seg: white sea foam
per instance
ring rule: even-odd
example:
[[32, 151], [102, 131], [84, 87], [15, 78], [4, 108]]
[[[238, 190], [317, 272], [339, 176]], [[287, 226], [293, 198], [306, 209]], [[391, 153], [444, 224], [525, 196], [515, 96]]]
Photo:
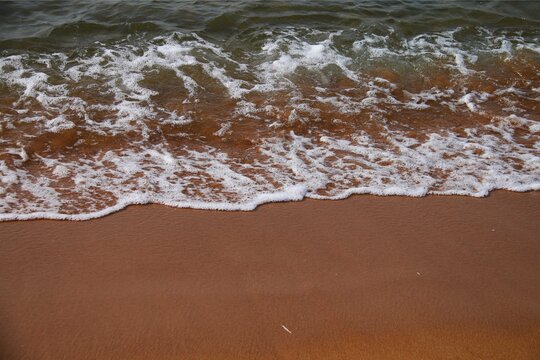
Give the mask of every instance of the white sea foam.
[[[451, 134], [432, 134], [427, 141], [421, 143], [398, 133], [389, 135], [392, 147], [381, 147], [366, 134], [348, 140], [325, 136], [318, 140], [290, 133], [286, 138], [268, 138], [261, 146], [260, 151], [267, 159], [249, 163], [239, 163], [210, 147], [203, 151], [191, 151], [183, 156], [176, 156], [163, 147], [141, 151], [107, 152], [102, 158], [68, 163], [61, 163], [43, 159], [44, 164], [52, 168], [54, 177], [31, 176], [22, 169], [9, 169], [4, 163], [0, 167], [1, 179], [4, 184], [21, 183], [27, 191], [42, 199], [42, 203], [19, 199], [19, 211], [4, 212], [0, 217], [4, 220], [37, 218], [86, 219], [104, 215], [131, 204], [158, 203], [181, 207], [224, 210], [251, 210], [264, 202], [298, 200], [306, 197], [320, 199], [339, 199], [355, 194], [423, 196], [429, 194], [485, 196], [494, 189], [523, 191], [540, 189], [540, 163], [538, 143], [534, 150], [519, 148], [492, 135], [461, 137]], [[55, 178], [62, 178], [72, 173], [76, 174], [74, 191], [92, 205], [80, 214], [62, 214], [62, 195], [53, 190]], [[105, 189], [115, 201], [113, 206], [103, 209], [100, 201], [94, 198], [95, 188]], [[504, 126], [522, 126], [522, 119], [512, 118], [499, 129], [504, 132]], [[11, 193], [2, 205], [7, 211], [17, 199]], [[506, 159], [509, 153], [522, 164], [519, 169]], [[447, 174], [443, 178], [435, 172]], [[216, 193], [216, 184], [221, 190]]]
[[[47, 111], [27, 118], [41, 120], [45, 131], [56, 131], [72, 126], [65, 112], [70, 111], [85, 118], [85, 124], [94, 131], [101, 130], [111, 134], [129, 131], [147, 131], [147, 124], [140, 118], [179, 125], [188, 124], [191, 114], [182, 114], [157, 104], [152, 99], [160, 93], [144, 84], [148, 77], [164, 69], [171, 71], [181, 83], [189, 97], [179, 98], [178, 103], [196, 103], [209, 86], [219, 86], [233, 99], [244, 102], [244, 97], [255, 92], [271, 92], [280, 90], [297, 91], [297, 85], [290, 76], [305, 69], [327, 83], [331, 67], [337, 67], [342, 75], [359, 86], [371, 86], [368, 96], [349, 106], [360, 108], [381, 102], [399, 104], [386, 86], [365, 75], [362, 69], [370, 66], [370, 62], [337, 45], [335, 39], [341, 36], [341, 32], [320, 35], [316, 40], [307, 38], [293, 29], [287, 29], [279, 33], [269, 33], [267, 41], [253, 54], [254, 62], [243, 63], [236, 60], [222, 48], [194, 34], [176, 34], [157, 38], [138, 47], [124, 44], [102, 46], [94, 53], [71, 59], [63, 53], [43, 54], [38, 57], [27, 55], [12, 55], [0, 59], [0, 80], [19, 93], [19, 99], [14, 107], [14, 111], [23, 111], [36, 102]], [[410, 39], [398, 39], [392, 30], [386, 35], [362, 34], [351, 46], [357, 52], [367, 51], [368, 57], [383, 57], [400, 61], [407, 65], [415, 61], [440, 62], [460, 75], [471, 75], [479, 54], [504, 52], [510, 57], [515, 55], [511, 48], [535, 50], [534, 44], [517, 35], [494, 35], [480, 28], [478, 50], [454, 38], [459, 29], [450, 31], [418, 35]], [[81, 82], [89, 82], [89, 89], [100, 94], [106, 94], [106, 101], [96, 102], [78, 95], [76, 90], [81, 90]], [[193, 67], [198, 67], [213, 83], [207, 83], [192, 75]], [[111, 117], [96, 121], [93, 116], [97, 112], [107, 112]], [[347, 94], [325, 94], [318, 97], [345, 99]], [[32, 62], [48, 63], [46, 72], [33, 66]], [[54, 72], [55, 77], [62, 77], [63, 84], [52, 83], [49, 76]], [[464, 103], [471, 109], [476, 106], [472, 100]], [[409, 103], [409, 106], [421, 107], [426, 105]], [[450, 89], [433, 89], [442, 93]], [[356, 100], [347, 100], [350, 104]]]
[[[15, 132], [27, 125], [39, 134], [60, 133], [70, 129], [106, 136], [136, 133], [138, 137], [122, 149], [101, 149], [75, 157], [76, 147], [46, 155], [27, 151], [24, 132], [13, 138], [2, 137], [0, 144], [0, 220], [45, 218], [83, 220], [105, 215], [133, 204], [158, 203], [179, 207], [224, 210], [251, 210], [265, 202], [300, 200], [304, 198], [339, 199], [355, 194], [423, 196], [429, 194], [484, 196], [496, 188], [517, 191], [540, 190], [540, 119], [526, 104], [538, 101], [539, 87], [533, 80], [517, 77], [512, 84], [491, 77], [482, 64], [491, 61], [531, 63], [538, 52], [538, 43], [519, 34], [495, 34], [481, 28], [470, 43], [457, 40], [461, 28], [400, 39], [391, 29], [383, 35], [335, 32], [329, 33], [284, 29], [267, 33], [265, 39], [247, 56], [235, 56], [227, 48], [192, 34], [170, 34], [134, 45], [126, 42], [96, 46], [95, 51], [69, 56], [61, 53], [12, 55], [0, 58], [0, 80], [17, 99], [0, 119], [0, 128]], [[180, 129], [203, 122], [195, 110], [200, 106], [220, 106], [219, 100], [234, 106], [230, 114], [210, 125], [210, 132], [226, 145], [205, 143], [205, 136], [180, 146], [152, 139], [166, 125]], [[225, 151], [239, 124], [255, 127], [253, 146], [239, 155]], [[406, 111], [433, 118], [418, 138], [406, 133], [413, 128], [399, 117]], [[483, 123], [466, 122], [457, 132], [451, 125], [438, 126], [438, 112], [459, 118], [481, 117]], [[449, 72], [449, 80], [424, 86], [406, 85], [410, 73], [430, 84], [430, 73], [442, 70]], [[477, 87], [471, 79], [490, 86]], [[372, 124], [377, 130], [365, 131]], [[329, 122], [338, 130], [329, 130]], [[302, 129], [302, 134], [289, 129]]]

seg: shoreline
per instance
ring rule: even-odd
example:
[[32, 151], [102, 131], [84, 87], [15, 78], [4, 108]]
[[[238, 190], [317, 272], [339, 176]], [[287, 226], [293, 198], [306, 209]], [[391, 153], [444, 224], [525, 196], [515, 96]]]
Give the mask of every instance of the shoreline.
[[344, 359], [449, 358], [532, 359], [540, 356], [540, 238], [540, 192], [493, 191], [485, 198], [431, 195], [421, 198], [394, 196], [359, 195], [339, 201], [310, 200], [267, 204], [249, 212], [181, 209], [157, 205], [133, 206], [101, 218], [87, 221], [1, 221], [0, 226], [0, 359], [76, 359]]
[[120, 201], [114, 205], [95, 212], [74, 214], [39, 212], [24, 214], [0, 214], [0, 222], [10, 222], [40, 220], [65, 221], [85, 221], [96, 220], [125, 210], [133, 206], [162, 206], [185, 210], [196, 210], [226, 212], [252, 212], [265, 205], [294, 202], [311, 201], [337, 201], [346, 200], [352, 197], [359, 196], [382, 197], [420, 198], [433, 197], [460, 197], [481, 199], [489, 197], [495, 192], [527, 193], [534, 192], [540, 192], [540, 184], [534, 183], [523, 190], [518, 188], [514, 189], [498, 188], [488, 190], [486, 194], [439, 193], [415, 191], [411, 193], [399, 193], [392, 189], [386, 193], [374, 193], [368, 190], [351, 189], [335, 197], [312, 197], [308, 195], [305, 187], [300, 185], [291, 187], [286, 191], [271, 193], [264, 193], [251, 202], [241, 203], [204, 202], [200, 201], [186, 202], [170, 202], [153, 199], [129, 199]]

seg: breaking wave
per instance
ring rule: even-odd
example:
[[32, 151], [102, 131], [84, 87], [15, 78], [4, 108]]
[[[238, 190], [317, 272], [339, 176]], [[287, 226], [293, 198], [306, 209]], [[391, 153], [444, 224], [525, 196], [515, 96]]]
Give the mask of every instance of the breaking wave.
[[121, 40], [62, 51], [4, 52], [0, 59], [0, 220], [44, 218], [63, 219], [87, 219], [102, 216], [131, 204], [158, 203], [181, 207], [227, 210], [251, 210], [264, 202], [298, 200], [303, 198], [340, 199], [355, 194], [423, 196], [429, 194], [485, 196], [493, 189], [521, 191], [540, 190], [540, 32], [471, 26], [407, 35], [391, 26], [375, 26], [369, 32], [352, 28], [314, 30], [296, 26], [245, 30], [236, 41], [215, 39], [200, 32], [172, 32], [154, 37], [131, 35]]

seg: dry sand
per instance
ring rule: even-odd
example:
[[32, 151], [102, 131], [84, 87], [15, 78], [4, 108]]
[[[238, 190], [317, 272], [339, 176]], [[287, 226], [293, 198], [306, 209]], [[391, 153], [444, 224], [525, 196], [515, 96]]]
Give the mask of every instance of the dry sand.
[[522, 194], [499, 191], [484, 199], [433, 196], [420, 198], [358, 196], [342, 201], [312, 201], [265, 205], [253, 212], [214, 212], [153, 206], [135, 206], [101, 219], [84, 222], [40, 221], [0, 223], [0, 343], [2, 359], [433, 359], [540, 359], [540, 191]]

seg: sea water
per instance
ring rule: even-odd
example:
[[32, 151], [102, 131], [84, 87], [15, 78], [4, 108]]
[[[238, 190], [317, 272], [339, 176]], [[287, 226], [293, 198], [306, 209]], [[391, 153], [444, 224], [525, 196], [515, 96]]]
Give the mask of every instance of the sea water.
[[88, 219], [114, 212], [130, 204], [157, 203], [180, 207], [226, 210], [251, 210], [261, 203], [304, 199], [341, 199], [353, 194], [421, 196], [428, 194], [485, 196], [494, 189], [521, 191], [540, 190], [540, 2], [407, 1], [138, 1], [0, 1], [0, 219]]

